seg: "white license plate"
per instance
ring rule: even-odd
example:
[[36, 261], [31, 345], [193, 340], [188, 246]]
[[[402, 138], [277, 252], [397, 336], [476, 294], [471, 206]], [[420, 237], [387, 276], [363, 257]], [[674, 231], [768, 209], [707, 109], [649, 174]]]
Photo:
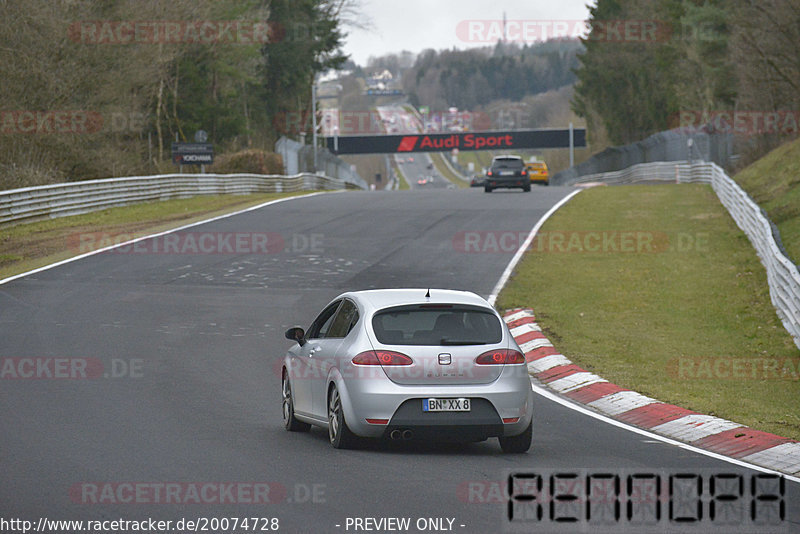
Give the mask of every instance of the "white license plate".
[[514, 171], [501, 171], [499, 174], [502, 176], [512, 176], [515, 174]]
[[454, 411], [457, 412], [468, 412], [471, 408], [470, 399], [464, 398], [430, 398], [426, 399], [423, 399], [423, 411], [430, 412]]

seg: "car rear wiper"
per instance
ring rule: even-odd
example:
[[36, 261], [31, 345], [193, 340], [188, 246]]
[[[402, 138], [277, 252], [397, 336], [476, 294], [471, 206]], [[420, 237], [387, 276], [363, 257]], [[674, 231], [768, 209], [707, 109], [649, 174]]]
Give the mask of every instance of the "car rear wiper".
[[439, 344], [443, 346], [466, 345], [484, 345], [488, 342], [481, 340], [451, 340], [446, 338], [442, 338]]

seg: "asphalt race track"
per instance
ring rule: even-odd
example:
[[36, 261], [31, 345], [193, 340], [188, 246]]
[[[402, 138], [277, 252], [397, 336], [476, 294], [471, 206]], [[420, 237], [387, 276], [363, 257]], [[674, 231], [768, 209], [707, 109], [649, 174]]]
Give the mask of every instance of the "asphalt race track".
[[[422, 190], [433, 189], [441, 189], [453, 184], [439, 173], [438, 169], [433, 165], [432, 158], [439, 156], [423, 153], [412, 153], [398, 156], [394, 156], [395, 160], [403, 160], [398, 165], [411, 189], [418, 189]], [[423, 185], [418, 184], [418, 180], [424, 177], [431, 177], [432, 181]], [[408, 161], [412, 157], [414, 161]]]
[[[357, 450], [339, 451], [329, 446], [326, 432], [289, 433], [282, 429], [278, 362], [289, 345], [282, 332], [291, 325], [307, 325], [326, 302], [345, 290], [407, 286], [467, 289], [488, 297], [513, 254], [518, 234], [524, 236], [551, 206], [570, 192], [570, 188], [540, 187], [531, 192], [428, 189], [399, 192], [355, 192], [320, 195], [284, 202], [191, 228], [194, 238], [211, 235], [217, 244], [210, 253], [197, 253], [183, 241], [165, 253], [163, 243], [142, 244], [142, 250], [99, 254], [0, 285], [0, 357], [17, 365], [21, 358], [70, 359], [66, 366], [87, 364], [92, 379], [25, 378], [0, 380], [0, 457], [2, 461], [0, 517], [27, 519], [119, 519], [278, 518], [280, 532], [356, 532], [377, 524], [364, 522], [358, 531], [352, 518], [410, 518], [409, 531], [501, 532], [515, 525], [506, 524], [507, 500], [494, 491], [513, 473], [599, 473], [667, 475], [692, 472], [705, 482], [717, 474], [742, 473], [746, 484], [758, 473], [601, 422], [537, 395], [533, 447], [527, 455], [502, 455], [496, 440], [466, 445], [395, 443], [369, 445]], [[581, 522], [564, 525], [551, 519], [546, 505], [543, 518], [522, 526], [526, 532], [602, 532]], [[799, 484], [786, 481], [786, 518], [776, 531], [798, 532]], [[279, 245], [268, 253], [248, 253], [247, 247], [219, 241], [225, 236], [245, 242], [256, 233]], [[479, 232], [478, 251], [463, 252], [464, 232]], [[731, 523], [719, 532], [761, 532], [769, 529]], [[611, 531], [648, 532], [646, 524], [628, 530], [625, 521], [611, 525]], [[37, 375], [70, 373], [50, 368], [36, 370]], [[671, 531], [699, 532], [686, 523]]]
[[[417, 152], [396, 154], [392, 156], [400, 169], [410, 189], [438, 189], [456, 186], [443, 176], [433, 164], [432, 158], [438, 155]], [[395, 120], [389, 127], [394, 134], [407, 133], [417, 133], [421, 131], [422, 126], [416, 116], [403, 109], [400, 105], [378, 106], [377, 111], [384, 120]], [[419, 179], [430, 176], [431, 181], [424, 184], [418, 184]]]

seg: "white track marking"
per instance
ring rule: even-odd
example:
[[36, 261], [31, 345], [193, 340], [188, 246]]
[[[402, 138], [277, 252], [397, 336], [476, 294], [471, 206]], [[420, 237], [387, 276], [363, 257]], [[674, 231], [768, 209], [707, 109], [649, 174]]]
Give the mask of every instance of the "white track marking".
[[507, 323], [515, 321], [523, 318], [530, 317], [535, 317], [531, 310], [524, 309], [505, 316], [504, 319]]
[[[565, 407], [596, 419], [605, 423], [646, 437], [652, 440], [671, 445], [699, 454], [735, 465], [761, 472], [780, 475], [791, 482], [800, 483], [800, 477], [771, 469], [709, 451], [636, 427], [601, 414], [582, 405], [567, 399], [539, 384], [531, 377], [532, 389], [536, 394]], [[564, 198], [550, 209], [535, 225], [504, 271], [487, 300], [494, 306], [498, 295], [507, 282], [516, 266], [543, 224], [550, 216], [581, 190], [577, 190]], [[785, 460], [789, 465], [793, 465], [794, 457], [800, 458], [800, 443], [787, 443], [745, 457], [745, 459], [762, 460], [774, 459], [776, 455], [783, 455], [790, 454], [793, 458]], [[511, 314], [503, 319], [508, 322], [533, 314], [525, 314], [526, 309]]]
[[564, 356], [560, 354], [556, 354], [541, 358], [528, 362], [527, 366], [529, 371], [535, 374], [537, 374], [558, 366], [571, 364], [572, 362]]
[[[800, 483], [800, 477], [791, 475], [771, 469], [749, 463], [706, 450], [666, 437], [655, 434], [647, 430], [632, 426], [596, 412], [569, 400], [565, 399], [544, 387], [540, 386], [532, 380], [532, 386], [534, 393], [563, 406], [599, 420], [610, 425], [638, 434], [657, 441], [682, 448], [686, 450], [743, 467], [766, 473], [781, 475], [786, 479], [796, 483]], [[756, 456], [757, 453], [750, 457]]]
[[546, 347], [553, 347], [552, 343], [547, 339], [541, 338], [539, 339], [534, 339], [526, 342], [520, 345], [523, 353], [527, 353], [539, 348]]
[[4, 279], [0, 279], [0, 285], [34, 274], [44, 271], [97, 254], [141, 241], [168, 234], [210, 222], [230, 217], [265, 207], [269, 205], [300, 198], [306, 198], [322, 194], [322, 192], [307, 194], [273, 200], [237, 211], [206, 219], [165, 231], [137, 238], [121, 243], [116, 244], [69, 258], [22, 273], [8, 277]]
[[616, 415], [637, 408], [655, 403], [661, 402], [633, 391], [621, 391], [613, 394], [606, 395], [593, 401], [586, 404], [608, 415]]
[[729, 430], [742, 427], [743, 425], [713, 416], [701, 414], [690, 414], [651, 428], [654, 432], [670, 436], [684, 441], [691, 442]]
[[547, 386], [561, 393], [569, 392], [596, 383], [608, 382], [605, 379], [595, 374], [588, 372], [577, 372], [562, 378], [558, 379], [548, 383]]
[[583, 190], [578, 189], [565, 197], [553, 206], [540, 218], [528, 235], [524, 242], [519, 248], [507, 266], [491, 293], [487, 300], [493, 307], [498, 295], [505, 285], [510, 277], [514, 269], [531, 243], [541, 227], [550, 216], [573, 197]]
[[541, 328], [538, 324], [534, 323], [528, 323], [509, 329], [512, 336], [516, 338], [523, 334], [531, 332], [542, 332]]

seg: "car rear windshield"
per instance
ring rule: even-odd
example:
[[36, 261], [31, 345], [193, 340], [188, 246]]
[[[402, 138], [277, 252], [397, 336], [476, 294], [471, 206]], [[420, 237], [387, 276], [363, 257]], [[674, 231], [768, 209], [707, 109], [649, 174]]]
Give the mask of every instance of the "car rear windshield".
[[500, 169], [504, 168], [509, 169], [520, 169], [524, 167], [524, 165], [521, 159], [513, 158], [505, 158], [501, 159], [494, 159], [492, 166], [494, 168]]
[[490, 311], [476, 306], [456, 305], [424, 304], [420, 305], [394, 307], [379, 311], [373, 316], [372, 325], [378, 340], [381, 344], [398, 345], [478, 345], [499, 343], [502, 338], [502, 329], [499, 319]]

